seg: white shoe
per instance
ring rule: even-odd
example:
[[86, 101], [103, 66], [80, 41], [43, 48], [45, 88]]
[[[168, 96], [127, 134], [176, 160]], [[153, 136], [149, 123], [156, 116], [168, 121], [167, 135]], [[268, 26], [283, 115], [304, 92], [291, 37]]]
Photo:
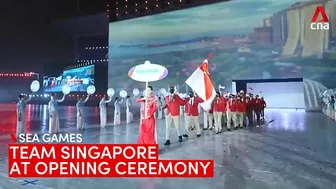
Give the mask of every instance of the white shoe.
[[256, 127], [259, 127], [259, 125], [256, 125]]

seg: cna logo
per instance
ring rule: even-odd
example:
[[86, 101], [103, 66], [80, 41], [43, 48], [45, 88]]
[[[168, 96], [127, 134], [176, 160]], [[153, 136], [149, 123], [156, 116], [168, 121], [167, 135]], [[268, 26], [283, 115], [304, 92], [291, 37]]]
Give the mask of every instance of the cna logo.
[[[328, 18], [326, 14], [323, 6], [318, 6], [312, 18], [311, 24], [310, 26], [312, 30], [329, 30], [329, 22]], [[317, 20], [318, 16], [321, 15], [322, 19], [318, 21]]]

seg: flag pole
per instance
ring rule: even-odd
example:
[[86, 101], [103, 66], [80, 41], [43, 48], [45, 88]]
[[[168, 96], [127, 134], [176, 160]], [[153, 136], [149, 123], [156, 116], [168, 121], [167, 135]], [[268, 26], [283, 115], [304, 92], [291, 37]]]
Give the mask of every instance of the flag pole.
[[146, 90], [145, 104], [145, 109], [144, 107], [145, 113], [145, 120], [147, 117], [147, 113], [148, 109], [147, 111], [148, 97], [148, 89], [147, 91], [148, 85], [148, 83], [147, 80], [145, 85], [146, 85], [145, 91]]
[[186, 83], [182, 84], [179, 88], [178, 86], [179, 90], [178, 90], [179, 92], [181, 88], [185, 86]]
[[[212, 58], [213, 54], [214, 53], [210, 53], [207, 58], [208, 61]], [[181, 87], [178, 88], [180, 89], [186, 84], [185, 82], [182, 86], [181, 84]], [[210, 79], [211, 79], [211, 78], [210, 77]]]

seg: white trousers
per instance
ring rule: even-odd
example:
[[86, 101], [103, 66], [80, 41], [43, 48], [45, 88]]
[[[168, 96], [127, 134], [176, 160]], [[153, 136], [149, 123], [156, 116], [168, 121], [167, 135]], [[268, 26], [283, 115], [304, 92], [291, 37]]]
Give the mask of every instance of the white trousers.
[[133, 120], [133, 116], [132, 111], [131, 113], [128, 107], [126, 109], [126, 123], [128, 124], [132, 122]]
[[227, 113], [225, 112], [221, 112], [222, 114], [222, 120], [226, 125], [227, 121]]
[[182, 106], [180, 106], [179, 111], [180, 116], [183, 116], [184, 114], [184, 110]]
[[121, 123], [121, 119], [120, 112], [116, 111], [114, 111], [114, 125], [120, 125]]
[[188, 130], [194, 125], [196, 126], [196, 131], [198, 135], [201, 134], [200, 124], [199, 121], [198, 116], [187, 116], [187, 121], [185, 129], [185, 133], [188, 134]]
[[107, 123], [107, 112], [106, 108], [100, 108], [100, 125], [101, 127], [105, 127]]
[[[244, 113], [242, 112], [236, 112], [237, 120], [237, 124], [241, 126], [239, 127], [243, 127], [244, 123]], [[236, 124], [235, 126], [237, 126]]]
[[52, 112], [51, 115], [53, 117], [50, 117], [49, 122], [49, 134], [55, 134], [59, 132], [60, 130], [59, 125], [59, 121], [58, 112], [56, 111], [54, 112]]
[[335, 119], [335, 113], [333, 109], [333, 107], [328, 107], [328, 111], [327, 109], [328, 113], [327, 113], [329, 118], [334, 119]]
[[243, 124], [249, 125], [248, 124], [247, 115], [245, 111], [243, 114]]
[[177, 133], [178, 136], [182, 135], [180, 133], [180, 116], [172, 116], [171, 114], [167, 114], [169, 115], [166, 115], [166, 140], [170, 140], [171, 131], [172, 123], [173, 123], [176, 129]]
[[81, 117], [77, 112], [77, 129], [82, 130], [84, 129], [84, 116], [82, 113]]
[[161, 108], [159, 108], [157, 112], [158, 116], [157, 115], [157, 119], [162, 119], [163, 117], [163, 112]]
[[204, 117], [204, 128], [209, 128], [207, 127], [212, 128], [214, 127], [213, 122], [214, 118], [214, 114], [206, 112], [205, 111], [203, 115]]
[[221, 132], [222, 130], [222, 121], [223, 113], [221, 112], [214, 112], [215, 128], [215, 132]]
[[231, 127], [231, 123], [232, 121], [235, 128], [238, 124], [237, 123], [237, 121], [236, 112], [227, 111], [227, 128], [230, 129]]
[[21, 113], [20, 121], [17, 121], [16, 136], [18, 138], [20, 134], [26, 134], [26, 115], [25, 113]]

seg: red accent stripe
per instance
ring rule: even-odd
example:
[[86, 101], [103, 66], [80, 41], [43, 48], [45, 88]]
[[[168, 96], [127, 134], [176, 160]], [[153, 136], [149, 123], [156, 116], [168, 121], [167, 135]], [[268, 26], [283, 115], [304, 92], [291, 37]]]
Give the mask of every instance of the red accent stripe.
[[213, 54], [212, 52], [211, 54], [209, 54], [207, 59], [208, 61], [212, 58]]
[[133, 77], [132, 76], [135, 70], [135, 68], [131, 70], [129, 74], [129, 77]]
[[15, 136], [15, 134], [10, 134], [11, 139], [15, 144], [17, 141], [17, 140]]
[[208, 74], [204, 74], [205, 91], [206, 96], [206, 100], [209, 100], [211, 98], [213, 91], [213, 86], [210, 78]]
[[200, 67], [200, 70], [204, 71], [203, 72], [204, 78], [205, 92], [206, 100], [210, 99], [212, 95], [214, 87], [213, 86], [208, 70], [208, 63], [205, 62], [204, 61]]

